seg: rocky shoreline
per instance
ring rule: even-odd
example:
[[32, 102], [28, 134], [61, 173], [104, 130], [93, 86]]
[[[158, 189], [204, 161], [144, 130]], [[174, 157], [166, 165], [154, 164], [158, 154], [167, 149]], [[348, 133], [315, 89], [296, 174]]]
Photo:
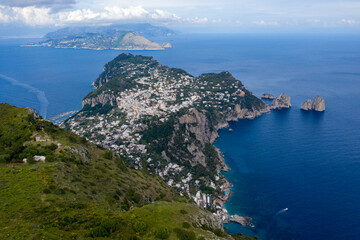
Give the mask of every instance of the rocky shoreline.
[[[231, 197], [232, 193], [230, 189], [234, 185], [230, 181], [225, 178], [225, 183], [219, 187], [228, 193], [221, 199], [222, 203], [217, 215], [219, 216], [222, 223], [234, 222], [240, 224], [245, 227], [245, 226], [249, 226], [254, 227], [253, 223], [251, 218], [246, 216], [230, 215], [224, 205]], [[236, 117], [228, 117], [225, 122], [218, 124], [215, 128], [216, 134], [216, 138], [210, 140], [212, 145], [219, 136], [218, 131], [229, 126], [229, 122], [233, 121], [237, 121], [241, 119], [253, 119], [271, 111], [272, 108], [267, 104], [263, 109], [259, 110], [249, 111], [247, 110], [242, 112], [238, 111]], [[214, 146], [219, 155], [219, 157], [224, 167], [222, 171], [229, 171], [231, 170], [228, 166], [220, 149]]]

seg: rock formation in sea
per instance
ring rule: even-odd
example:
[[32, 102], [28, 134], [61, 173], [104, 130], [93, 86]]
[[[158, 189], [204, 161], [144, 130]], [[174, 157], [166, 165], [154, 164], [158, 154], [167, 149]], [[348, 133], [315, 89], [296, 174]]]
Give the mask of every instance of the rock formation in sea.
[[289, 95], [288, 97], [285, 93], [282, 93], [279, 97], [275, 98], [275, 99], [272, 103], [271, 109], [275, 109], [290, 108], [291, 106], [290, 99]]
[[308, 111], [312, 110], [312, 102], [309, 98], [307, 101], [305, 101], [301, 107], [301, 110]]
[[261, 98], [264, 99], [274, 99], [275, 97], [271, 94], [267, 93], [263, 93], [265, 94], [262, 94]]
[[323, 98], [319, 96], [316, 96], [316, 97], [312, 105], [312, 109], [315, 111], [325, 111], [325, 102]]

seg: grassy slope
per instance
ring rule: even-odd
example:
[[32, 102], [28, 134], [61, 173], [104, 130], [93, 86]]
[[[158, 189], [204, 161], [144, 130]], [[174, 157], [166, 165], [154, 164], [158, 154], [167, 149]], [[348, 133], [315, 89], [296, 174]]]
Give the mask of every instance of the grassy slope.
[[[16, 138], [18, 143], [22, 143], [23, 147], [11, 156], [10, 163], [0, 163], [0, 239], [83, 239], [97, 237], [108, 237], [112, 239], [154, 239], [160, 228], [169, 234], [169, 239], [178, 239], [173, 229], [177, 228], [183, 231], [193, 231], [198, 236], [202, 235], [207, 239], [213, 239], [215, 235], [199, 224], [199, 218], [203, 218], [210, 214], [189, 203], [186, 199], [180, 197], [175, 193], [160, 179], [145, 172], [131, 169], [111, 153], [55, 126], [48, 122], [40, 119], [34, 121], [27, 108], [16, 108], [9, 105], [0, 104], [0, 138], [11, 138], [11, 132], [24, 134], [25, 138]], [[48, 154], [53, 157], [51, 162], [30, 164], [18, 163], [22, 154], [31, 146], [37, 148], [39, 152], [47, 150], [41, 154]], [[48, 142], [35, 142], [33, 138], [34, 134], [41, 134], [48, 138]], [[45, 146], [59, 143], [63, 144], [56, 149], [49, 150]], [[0, 155], [9, 152], [4, 143], [0, 149]], [[191, 225], [189, 230], [182, 227], [183, 222], [187, 222]]]

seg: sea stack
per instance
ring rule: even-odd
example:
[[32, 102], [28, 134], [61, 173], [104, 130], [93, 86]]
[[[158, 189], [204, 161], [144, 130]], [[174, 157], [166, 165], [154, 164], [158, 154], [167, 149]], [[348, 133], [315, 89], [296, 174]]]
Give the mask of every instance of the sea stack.
[[264, 99], [271, 99], [271, 100], [275, 98], [272, 94], [267, 93], [263, 93], [265, 94], [262, 94], [261, 98]]
[[309, 98], [307, 101], [305, 101], [301, 107], [301, 110], [308, 111], [312, 110], [312, 102]]
[[288, 97], [285, 93], [282, 93], [279, 97], [275, 98], [275, 99], [272, 103], [271, 109], [275, 109], [290, 108], [291, 106], [290, 99], [289, 95]]
[[315, 111], [325, 111], [325, 102], [323, 98], [319, 96], [316, 96], [316, 97], [312, 105], [312, 109]]

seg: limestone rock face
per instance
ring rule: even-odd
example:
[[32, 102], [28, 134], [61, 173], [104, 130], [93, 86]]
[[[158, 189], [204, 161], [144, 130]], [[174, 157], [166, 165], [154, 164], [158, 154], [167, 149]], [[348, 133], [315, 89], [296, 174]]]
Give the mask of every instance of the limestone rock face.
[[272, 99], [276, 98], [272, 95], [268, 93], [263, 93], [265, 94], [262, 94], [261, 98], [264, 99]]
[[316, 96], [316, 97], [312, 105], [312, 109], [316, 111], [325, 111], [325, 102], [323, 98], [319, 96]]
[[301, 107], [301, 110], [308, 111], [312, 110], [312, 102], [309, 98], [307, 101], [305, 101]]
[[272, 104], [271, 108], [274, 109], [290, 108], [291, 106], [290, 99], [289, 95], [288, 97], [285, 93], [283, 93], [273, 101]]
[[82, 103], [82, 107], [84, 107], [86, 105], [91, 105], [89, 106], [94, 107], [99, 104], [100, 104], [103, 106], [107, 104], [111, 104], [109, 105], [114, 106], [117, 104], [116, 101], [116, 95], [111, 92], [105, 92], [96, 96], [83, 99]]

